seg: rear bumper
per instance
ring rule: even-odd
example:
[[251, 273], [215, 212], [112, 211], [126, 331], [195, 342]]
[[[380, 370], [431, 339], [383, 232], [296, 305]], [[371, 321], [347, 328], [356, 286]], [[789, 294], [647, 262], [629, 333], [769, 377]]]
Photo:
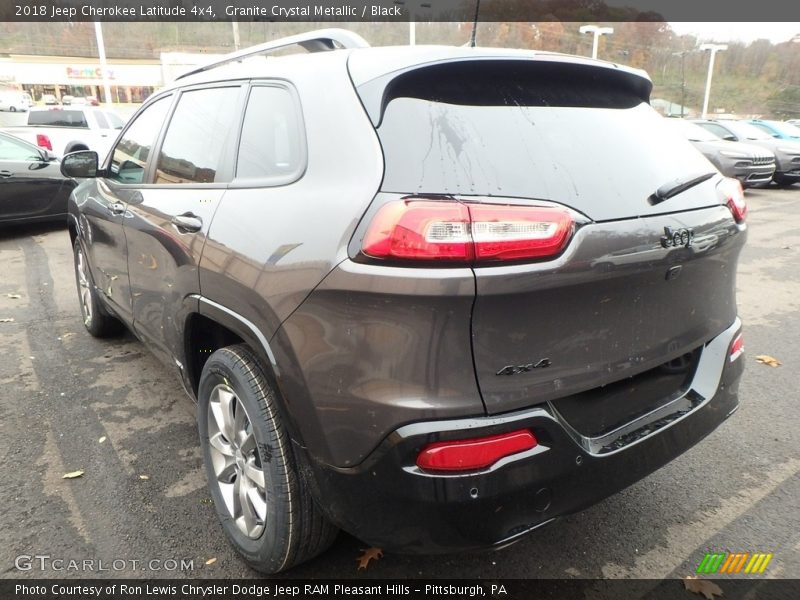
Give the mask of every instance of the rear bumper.
[[[730, 345], [741, 327], [738, 319], [732, 327], [706, 345], [694, 380], [682, 403], [677, 401], [621, 429], [616, 443], [584, 437], [572, 429], [548, 403], [502, 416], [418, 423], [398, 428], [357, 468], [340, 469], [310, 463], [310, 482], [318, 501], [330, 519], [346, 531], [375, 546], [395, 552], [432, 553], [504, 545], [558, 517], [581, 510], [645, 477], [699, 442], [736, 410], [738, 384], [743, 368], [743, 359], [728, 360]], [[419, 471], [414, 460], [421, 449], [431, 442], [496, 434], [518, 429], [531, 429], [540, 443], [534, 449], [509, 457], [481, 472], [456, 475], [435, 475]]]

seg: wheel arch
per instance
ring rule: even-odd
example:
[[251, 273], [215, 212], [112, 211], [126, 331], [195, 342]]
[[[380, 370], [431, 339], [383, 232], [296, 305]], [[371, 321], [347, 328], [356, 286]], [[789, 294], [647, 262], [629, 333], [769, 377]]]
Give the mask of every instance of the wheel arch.
[[83, 150], [89, 150], [88, 146], [85, 142], [79, 141], [70, 141], [65, 147], [64, 154], [67, 154], [71, 152]]
[[70, 245], [72, 246], [79, 235], [79, 231], [78, 222], [76, 216], [71, 213], [68, 213], [67, 222], [70, 239]]
[[269, 383], [275, 392], [278, 407], [291, 438], [302, 447], [305, 447], [302, 434], [297, 424], [292, 417], [292, 412], [283, 394], [281, 382], [281, 372], [271, 346], [265, 335], [250, 321], [229, 308], [198, 295], [192, 295], [192, 299], [197, 300], [197, 309], [186, 316], [184, 328], [184, 385], [196, 400], [203, 366], [208, 357], [216, 350], [222, 347], [242, 343], [246, 345], [255, 353], [259, 360]]
[[225, 346], [241, 343], [248, 345], [258, 356], [271, 383], [277, 388], [279, 383], [280, 373], [276, 360], [268, 341], [261, 331], [250, 321], [226, 307], [196, 294], [193, 298], [197, 300], [197, 311], [187, 315], [184, 331], [184, 348], [187, 376], [194, 394], [196, 394], [203, 365], [208, 356], [215, 350]]

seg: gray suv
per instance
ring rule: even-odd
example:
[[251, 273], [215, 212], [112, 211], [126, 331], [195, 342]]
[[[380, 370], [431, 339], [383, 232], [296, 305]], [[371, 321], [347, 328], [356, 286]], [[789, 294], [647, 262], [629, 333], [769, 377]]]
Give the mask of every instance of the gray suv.
[[[689, 142], [669, 132], [648, 101], [652, 83], [643, 72], [584, 58], [515, 50], [453, 47], [369, 48], [362, 38], [341, 30], [324, 30], [251, 48], [185, 75], [150, 99], [127, 124], [102, 164], [94, 152], [72, 153], [62, 161], [65, 175], [87, 178], [70, 197], [69, 222], [83, 320], [89, 333], [103, 337], [127, 326], [175, 372], [196, 404], [200, 439], [211, 492], [223, 529], [247, 563], [264, 572], [280, 572], [325, 550], [339, 528], [388, 551], [437, 552], [504, 545], [547, 523], [599, 501], [654, 471], [701, 440], [736, 410], [738, 382], [743, 368], [741, 326], [735, 303], [735, 267], [746, 236], [744, 199], [738, 182], [722, 177]], [[265, 54], [295, 44], [312, 52], [267, 58]]]
[[776, 139], [761, 129], [745, 121], [720, 119], [721, 120], [697, 120], [693, 122], [725, 141], [745, 143], [749, 145], [757, 145], [775, 154], [776, 168], [773, 179], [777, 184], [788, 186], [800, 181], [800, 143], [793, 140]]
[[775, 155], [768, 149], [749, 144], [724, 140], [695, 123], [681, 119], [671, 118], [665, 121], [678, 133], [687, 139], [724, 175], [738, 179], [744, 188], [748, 187], [768, 185], [772, 181], [776, 168], [776, 162]]

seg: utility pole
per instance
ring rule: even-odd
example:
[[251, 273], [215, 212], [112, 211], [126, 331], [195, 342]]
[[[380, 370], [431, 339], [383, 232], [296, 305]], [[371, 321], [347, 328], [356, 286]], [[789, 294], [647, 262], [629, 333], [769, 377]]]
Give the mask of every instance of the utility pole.
[[677, 52], [673, 53], [673, 56], [681, 56], [681, 118], [683, 119], [685, 116], [685, 94], [686, 90], [685, 77], [685, 56], [689, 51], [683, 50], [685, 51]]
[[614, 33], [614, 29], [610, 27], [603, 27], [592, 25], [584, 25], [579, 28], [579, 32], [583, 34], [588, 33], [593, 33], [593, 39], [592, 58], [597, 60], [598, 52], [598, 43], [600, 35], [609, 35]]
[[232, 21], [233, 38], [234, 46], [234, 51], [238, 51], [240, 47], [240, 43], [239, 24], [237, 21]]
[[109, 105], [112, 103], [111, 90], [108, 78], [108, 71], [101, 24], [98, 20], [94, 24], [100, 62], [104, 95], [105, 104]]
[[474, 17], [472, 30], [469, 45], [471, 47], [476, 47], [476, 37], [478, 21], [479, 17], [480, 5], [480, 0], [476, 0], [476, 8]]
[[710, 51], [710, 56], [706, 86], [703, 106], [702, 117], [703, 119], [707, 118], [707, 113], [709, 101], [712, 78], [715, 61], [715, 56], [717, 52], [727, 50], [728, 46], [723, 44], [703, 44], [698, 48], [702, 51]]

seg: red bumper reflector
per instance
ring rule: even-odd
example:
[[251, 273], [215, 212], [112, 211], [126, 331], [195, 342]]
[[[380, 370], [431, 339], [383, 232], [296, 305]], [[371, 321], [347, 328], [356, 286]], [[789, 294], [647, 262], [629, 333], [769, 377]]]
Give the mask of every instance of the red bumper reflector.
[[481, 469], [488, 467], [505, 457], [534, 448], [538, 443], [534, 435], [529, 430], [519, 430], [510, 433], [487, 437], [434, 443], [427, 446], [419, 454], [416, 462], [418, 467], [424, 470], [437, 471], [465, 471]]
[[727, 205], [737, 223], [741, 223], [745, 220], [748, 210], [741, 184], [738, 180], [726, 177], [718, 184], [717, 189], [723, 203]]
[[731, 346], [730, 355], [730, 361], [732, 362], [738, 358], [744, 351], [743, 338], [740, 332], [734, 340]]

